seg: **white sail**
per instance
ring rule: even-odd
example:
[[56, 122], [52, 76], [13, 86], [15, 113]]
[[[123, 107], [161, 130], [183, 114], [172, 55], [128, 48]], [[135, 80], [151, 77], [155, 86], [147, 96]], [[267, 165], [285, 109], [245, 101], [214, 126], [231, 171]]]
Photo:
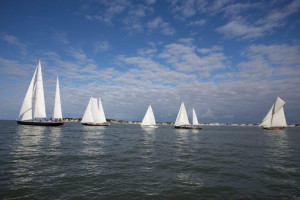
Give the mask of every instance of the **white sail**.
[[272, 115], [274, 107], [274, 103], [271, 108], [267, 114], [264, 118], [261, 124], [260, 125], [260, 126], [267, 127], [271, 127]]
[[150, 104], [149, 106], [142, 121], [141, 125], [143, 126], [147, 126], [156, 125], [154, 114], [152, 108]]
[[101, 100], [99, 97], [98, 102], [98, 106], [100, 117], [100, 123], [105, 123], [106, 122], [106, 118], [104, 112], [104, 111]]
[[93, 115], [92, 112], [92, 98], [90, 98], [89, 102], [86, 109], [82, 119], [81, 123], [93, 123], [94, 121]]
[[150, 115], [150, 111], [149, 110], [150, 106], [149, 106], [142, 121], [141, 125], [144, 126], [150, 126], [151, 124], [150, 120], [150, 116], [148, 115]]
[[198, 121], [194, 108], [193, 111], [193, 125], [198, 125], [199, 124]]
[[35, 103], [34, 114], [34, 118], [46, 118], [45, 100], [44, 97], [43, 79], [42, 77], [41, 64], [39, 60], [37, 75], [36, 86]]
[[287, 127], [287, 125], [286, 121], [283, 107], [281, 107], [278, 111], [273, 114], [272, 122], [271, 127]]
[[149, 118], [150, 116], [150, 121], [151, 125], [156, 125], [156, 123], [153, 111], [151, 105], [149, 107], [150, 113]]
[[31, 120], [32, 120], [32, 109], [30, 109], [24, 113], [22, 117], [22, 121]]
[[98, 106], [97, 101], [97, 99], [95, 98], [91, 98], [91, 109], [93, 118], [95, 123], [101, 123], [101, 119]]
[[187, 125], [189, 124], [189, 120], [188, 119], [186, 110], [183, 101], [182, 103], [179, 111], [174, 125], [177, 126], [183, 125]]
[[24, 99], [20, 112], [19, 117], [23, 114], [25, 115], [26, 113], [26, 116], [23, 116], [22, 120], [31, 120], [32, 118], [32, 100], [34, 92], [34, 82], [37, 70], [37, 67], [36, 69], [33, 76], [30, 84]]
[[62, 115], [61, 102], [60, 95], [59, 80], [57, 76], [56, 90], [55, 95], [54, 111], [53, 114], [53, 118], [56, 119], [62, 119]]

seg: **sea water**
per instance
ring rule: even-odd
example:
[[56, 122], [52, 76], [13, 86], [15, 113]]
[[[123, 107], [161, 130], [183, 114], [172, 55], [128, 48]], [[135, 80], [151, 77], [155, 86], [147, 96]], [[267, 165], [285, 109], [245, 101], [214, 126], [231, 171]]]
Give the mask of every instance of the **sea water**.
[[0, 199], [300, 199], [300, 127], [288, 128], [283, 131], [269, 131], [256, 127], [228, 127], [224, 126], [216, 127], [204, 126], [202, 130], [180, 130], [168, 125], [162, 125], [156, 129], [143, 129], [139, 125], [113, 124], [108, 127], [95, 127], [83, 126], [79, 123], [68, 123], [60, 127], [44, 127], [17, 125], [16, 121], [0, 121]]

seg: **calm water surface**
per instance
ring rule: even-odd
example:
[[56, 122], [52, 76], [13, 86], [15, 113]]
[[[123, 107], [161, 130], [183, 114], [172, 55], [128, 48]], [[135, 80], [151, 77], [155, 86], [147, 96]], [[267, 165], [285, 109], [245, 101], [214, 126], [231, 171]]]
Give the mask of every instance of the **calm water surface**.
[[61, 127], [50, 127], [18, 126], [15, 121], [0, 121], [0, 199], [296, 199], [300, 199], [300, 127], [290, 128], [284, 131], [265, 131], [257, 127], [206, 127], [202, 130], [178, 130], [170, 126], [162, 126], [153, 130], [143, 129], [138, 125], [131, 125], [113, 124], [109, 127], [89, 127], [83, 126], [79, 123], [68, 123]]

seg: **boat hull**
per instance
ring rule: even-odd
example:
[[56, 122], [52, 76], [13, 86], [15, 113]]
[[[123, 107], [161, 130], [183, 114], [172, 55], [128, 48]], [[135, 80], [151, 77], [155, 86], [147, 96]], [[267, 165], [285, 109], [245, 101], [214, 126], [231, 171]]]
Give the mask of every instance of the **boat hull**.
[[268, 130], [283, 130], [286, 128], [284, 127], [263, 127], [263, 129]]
[[24, 125], [39, 126], [60, 126], [64, 124], [64, 122], [54, 122], [38, 121], [23, 121], [17, 120], [17, 123], [20, 125]]
[[81, 123], [82, 125], [89, 126], [108, 126], [111, 124], [107, 123]]
[[202, 127], [198, 125], [182, 125], [180, 126], [174, 126], [174, 128], [179, 129], [202, 129]]

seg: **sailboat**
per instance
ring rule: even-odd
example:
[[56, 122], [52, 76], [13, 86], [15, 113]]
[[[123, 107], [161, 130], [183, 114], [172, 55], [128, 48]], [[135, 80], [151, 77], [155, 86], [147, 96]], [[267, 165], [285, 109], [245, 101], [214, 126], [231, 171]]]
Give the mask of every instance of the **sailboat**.
[[158, 128], [158, 125], [157, 127], [153, 111], [151, 105], [149, 105], [149, 106], [142, 121], [141, 126], [144, 127], [154, 128]]
[[272, 130], [283, 130], [287, 125], [283, 107], [285, 104], [285, 102], [279, 97], [277, 97], [275, 104], [273, 104], [271, 108], [265, 117], [260, 125], [263, 129]]
[[[59, 126], [65, 124], [62, 121], [62, 114], [61, 109], [60, 94], [58, 78], [57, 79], [54, 110], [53, 117], [54, 121], [46, 121], [46, 112], [44, 94], [43, 80], [42, 75], [41, 62], [39, 61], [38, 65], [35, 71], [32, 79], [26, 94], [19, 114], [19, 119], [22, 115], [22, 120], [17, 120], [17, 123], [21, 125], [25, 125], [48, 126]], [[32, 105], [34, 100], [34, 106]]]
[[93, 126], [106, 126], [110, 125], [106, 120], [102, 104], [101, 100], [99, 97], [98, 102], [96, 98], [91, 97], [88, 104], [82, 119], [81, 122], [82, 125]]

